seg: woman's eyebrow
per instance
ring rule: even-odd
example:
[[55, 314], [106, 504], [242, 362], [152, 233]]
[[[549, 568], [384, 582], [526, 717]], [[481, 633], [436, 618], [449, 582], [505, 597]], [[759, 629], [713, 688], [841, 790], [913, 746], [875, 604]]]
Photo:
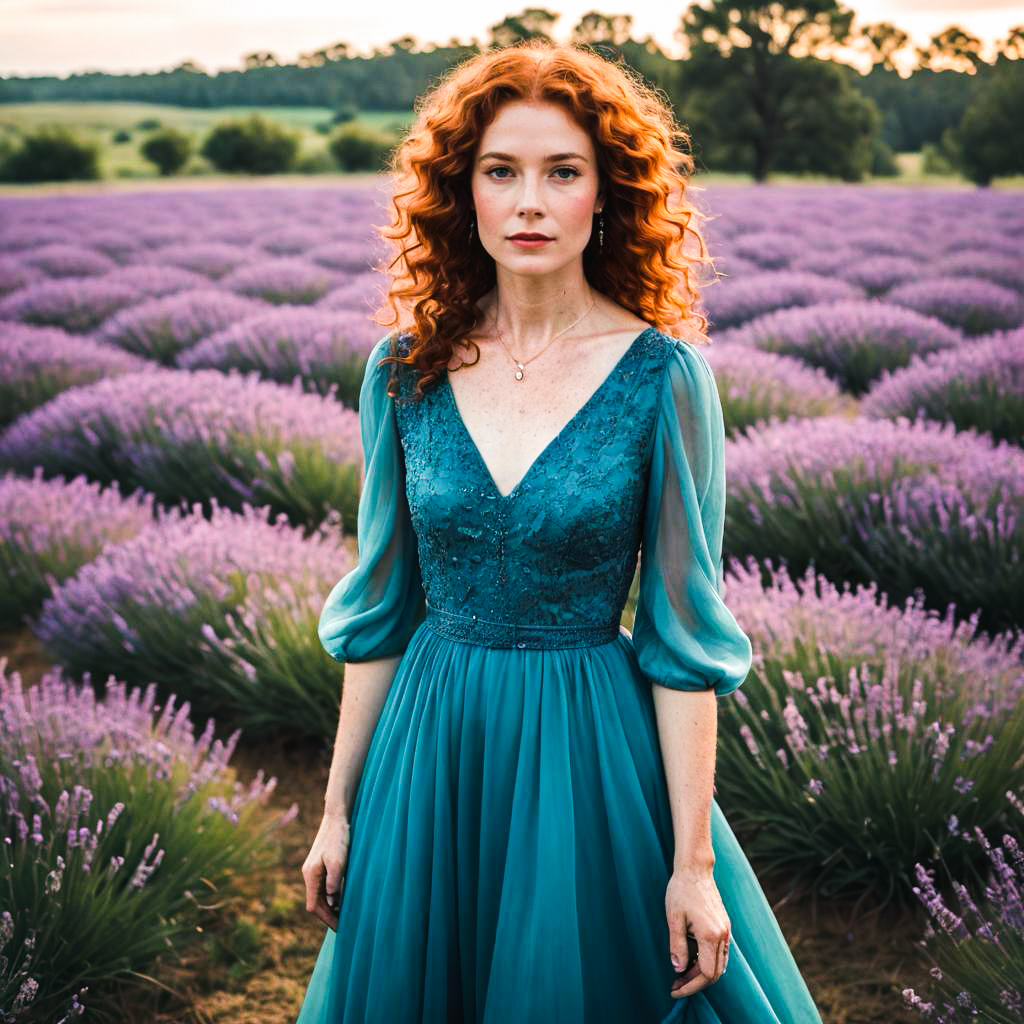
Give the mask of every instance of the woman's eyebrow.
[[[545, 162], [552, 162], [570, 159], [577, 159], [587, 163], [587, 158], [577, 153], [570, 152], [551, 155], [544, 158]], [[493, 158], [505, 160], [509, 162], [517, 162], [517, 158], [509, 154], [497, 152], [491, 152], [481, 155], [478, 162], [488, 158]]]

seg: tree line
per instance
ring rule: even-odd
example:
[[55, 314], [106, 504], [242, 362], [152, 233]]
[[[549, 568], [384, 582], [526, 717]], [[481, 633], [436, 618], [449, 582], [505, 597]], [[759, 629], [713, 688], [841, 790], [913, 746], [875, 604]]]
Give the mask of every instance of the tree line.
[[[676, 59], [666, 54], [652, 38], [633, 39], [632, 16], [587, 13], [571, 30], [568, 40], [630, 65], [665, 93], [694, 139], [697, 168], [742, 172], [764, 181], [772, 171], [819, 173], [855, 181], [867, 174], [895, 173], [893, 154], [926, 147], [982, 184], [996, 174], [1024, 172], [1013, 126], [1000, 153], [983, 168], [970, 166], [977, 135], [998, 131], [1010, 108], [1023, 109], [1024, 25], [1011, 29], [991, 62], [981, 59], [981, 41], [954, 25], [914, 50], [914, 71], [905, 79], [896, 71], [896, 56], [910, 46], [908, 36], [889, 22], [853, 28], [854, 12], [835, 0], [770, 3], [753, 0], [713, 0], [707, 8], [693, 4], [681, 16], [679, 30], [686, 56]], [[130, 75], [88, 72], [67, 77], [0, 78], [0, 102], [59, 101], [147, 102], [199, 108], [293, 106], [380, 111], [411, 110], [418, 95], [451, 67], [483, 48], [509, 46], [534, 37], [552, 40], [558, 15], [543, 8], [529, 8], [490, 27], [488, 40], [424, 45], [406, 35], [365, 56], [343, 41], [301, 56], [292, 64], [283, 63], [270, 51], [247, 54], [242, 68], [210, 74], [189, 60], [170, 70]], [[861, 51], [872, 64], [866, 75], [834, 58], [840, 46]], [[964, 120], [973, 109], [973, 134], [963, 132]]]

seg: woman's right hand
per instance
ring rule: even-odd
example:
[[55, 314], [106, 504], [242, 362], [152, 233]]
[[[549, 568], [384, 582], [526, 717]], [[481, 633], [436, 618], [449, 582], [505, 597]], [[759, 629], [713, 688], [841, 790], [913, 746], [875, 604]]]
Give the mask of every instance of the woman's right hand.
[[349, 822], [347, 818], [325, 814], [311, 848], [301, 870], [306, 890], [306, 909], [336, 931], [339, 915], [341, 889], [347, 864], [349, 845]]

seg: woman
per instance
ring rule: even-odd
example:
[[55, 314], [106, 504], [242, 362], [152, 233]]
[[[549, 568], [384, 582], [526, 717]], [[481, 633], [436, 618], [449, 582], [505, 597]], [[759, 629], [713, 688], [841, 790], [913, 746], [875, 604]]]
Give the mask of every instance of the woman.
[[[671, 113], [633, 74], [581, 48], [533, 43], [480, 54], [453, 71], [430, 96], [395, 157], [396, 261], [390, 308], [410, 310], [405, 326], [380, 339], [369, 358], [359, 401], [366, 468], [358, 515], [359, 564], [329, 592], [318, 632], [327, 653], [345, 664], [344, 695], [322, 822], [303, 869], [308, 909], [329, 926], [297, 1024], [472, 1022], [479, 1024], [649, 1024], [684, 1021], [762, 1024], [821, 1022], [761, 888], [712, 795], [718, 700], [741, 685], [752, 662], [751, 643], [723, 602], [724, 424], [713, 374], [697, 348], [666, 333], [694, 322], [694, 258], [681, 255], [693, 208], [668, 209], [693, 162], [675, 146]], [[639, 594], [632, 636], [618, 627], [641, 547]]]

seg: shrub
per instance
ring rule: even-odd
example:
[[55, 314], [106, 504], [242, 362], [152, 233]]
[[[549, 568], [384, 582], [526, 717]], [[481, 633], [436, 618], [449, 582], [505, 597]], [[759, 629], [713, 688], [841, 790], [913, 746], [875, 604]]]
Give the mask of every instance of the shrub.
[[336, 510], [346, 525], [355, 526], [361, 449], [357, 414], [332, 398], [303, 393], [299, 384], [288, 387], [232, 371], [154, 369], [117, 376], [67, 391], [13, 423], [0, 437], [0, 465], [25, 472], [42, 465], [46, 476], [83, 474], [102, 483], [118, 481], [129, 490], [140, 486], [166, 505], [197, 502], [210, 509], [214, 498], [227, 507], [241, 508], [246, 502], [284, 513], [295, 523], [313, 528]]
[[254, 114], [245, 120], [225, 122], [215, 127], [202, 144], [200, 154], [221, 171], [255, 174], [274, 174], [289, 170], [298, 152], [299, 142], [297, 137], [280, 126]]
[[763, 350], [792, 356], [824, 371], [844, 389], [855, 395], [862, 394], [883, 371], [906, 366], [913, 356], [959, 345], [963, 339], [958, 331], [931, 317], [877, 300], [835, 302], [777, 310], [758, 317], [730, 335]]
[[100, 175], [98, 146], [75, 137], [70, 131], [62, 126], [44, 126], [23, 137], [18, 148], [9, 153], [0, 166], [0, 180], [22, 183], [99, 179]]
[[737, 326], [765, 313], [793, 306], [807, 306], [863, 297], [861, 290], [845, 282], [805, 272], [789, 271], [770, 271], [742, 277], [709, 289], [702, 296], [713, 327], [724, 328]]
[[908, 307], [928, 316], [932, 316], [970, 335], [980, 335], [1003, 329], [1011, 329], [1021, 325], [1024, 320], [1024, 298], [1017, 292], [989, 281], [971, 278], [945, 276], [905, 283], [894, 288], [886, 295], [887, 301]]
[[909, 367], [892, 374], [887, 373], [863, 400], [860, 408], [865, 415], [891, 418], [923, 416], [929, 419], [952, 422], [959, 430], [973, 429], [1020, 446], [1024, 445], [1024, 329], [1020, 329], [912, 361]]
[[714, 372], [723, 409], [727, 435], [735, 436], [756, 423], [788, 418], [792, 416], [811, 417], [838, 412], [843, 406], [843, 399], [837, 386], [823, 371], [810, 368], [795, 358], [761, 351], [739, 341], [717, 342], [705, 350], [706, 357]]
[[42, 644], [72, 675], [111, 674], [130, 683], [155, 681], [163, 693], [177, 693], [190, 701], [192, 707], [244, 727], [249, 735], [330, 738], [337, 723], [337, 664], [327, 657], [317, 638], [317, 622], [324, 594], [354, 563], [333, 519], [309, 537], [266, 511], [247, 508], [240, 514], [216, 507], [211, 518], [158, 511], [158, 521], [134, 537], [107, 550], [58, 587], [44, 605], [34, 628]]
[[239, 294], [277, 304], [301, 305], [314, 303], [325, 295], [337, 281], [337, 273], [303, 259], [283, 257], [276, 259], [270, 259], [240, 267], [222, 279], [220, 285]]
[[0, 626], [9, 627], [20, 623], [26, 614], [35, 613], [55, 584], [74, 574], [80, 567], [97, 556], [107, 544], [132, 537], [153, 519], [152, 496], [137, 492], [125, 499], [116, 485], [104, 489], [80, 476], [69, 482], [62, 479], [44, 480], [40, 467], [30, 480], [8, 473], [0, 478], [0, 577], [4, 583], [0, 599]]
[[105, 275], [98, 277], [54, 279], [28, 285], [0, 299], [0, 319], [10, 319], [39, 326], [59, 327], [73, 333], [87, 333], [96, 329], [108, 317], [136, 301], [140, 291], [126, 283], [110, 280]]
[[0, 428], [4, 428], [20, 416], [44, 404], [59, 393], [73, 386], [88, 384], [103, 377], [145, 369], [145, 361], [121, 350], [83, 337], [69, 334], [57, 328], [35, 327], [23, 324], [0, 324]]
[[68, 1019], [80, 1015], [86, 1003], [98, 1013], [113, 1011], [115, 986], [138, 983], [139, 975], [149, 973], [168, 948], [188, 943], [215, 917], [217, 908], [249, 898], [241, 885], [252, 873], [268, 868], [280, 854], [272, 834], [295, 819], [298, 805], [272, 817], [263, 806], [276, 786], [276, 778], [264, 781], [262, 769], [246, 788], [228, 765], [240, 734], [215, 741], [213, 720], [196, 740], [185, 705], [155, 705], [153, 685], [142, 694], [110, 679], [101, 698], [89, 686], [75, 687], [54, 670], [27, 691], [17, 673], [8, 676], [0, 661], [0, 827], [6, 839], [0, 864], [5, 909], [0, 914], [0, 1005], [14, 1010], [4, 1021]]
[[267, 304], [212, 287], [206, 286], [147, 301], [120, 311], [106, 321], [96, 335], [98, 340], [144, 357], [167, 366], [174, 366], [179, 355], [203, 339], [215, 334], [220, 330], [265, 308]]
[[309, 390], [324, 394], [335, 393], [350, 408], [358, 408], [358, 397], [369, 353], [380, 334], [380, 328], [365, 315], [352, 311], [328, 311], [320, 309], [288, 306], [251, 316], [216, 333], [180, 355], [178, 362], [184, 368], [214, 367], [222, 370], [257, 371], [263, 378], [288, 383], [299, 377]]
[[[918, 1010], [925, 1019], [944, 1024], [982, 1020], [996, 1024], [1018, 1024], [1024, 1017], [1024, 853], [1020, 847], [1020, 818], [1017, 819], [1017, 835], [1003, 834], [1000, 846], [992, 844], [982, 830], [975, 828], [973, 837], [989, 857], [989, 877], [986, 883], [975, 880], [972, 893], [961, 881], [952, 882], [960, 912], [953, 910], [936, 888], [935, 872], [917, 864], [918, 885], [913, 888], [930, 916], [922, 944], [932, 962], [934, 998], [942, 1000], [942, 1007], [926, 1001], [912, 989], [902, 991], [905, 1006]], [[972, 836], [951, 816], [948, 828], [972, 842]], [[1004, 794], [1022, 816], [1024, 804], [1012, 790]]]
[[871, 896], [879, 905], [911, 903], [916, 863], [941, 855], [957, 871], [977, 858], [977, 851], [946, 829], [950, 814], [969, 827], [989, 828], [1008, 823], [1004, 791], [1024, 785], [1024, 671], [1020, 659], [1024, 646], [1001, 636], [992, 640], [976, 635], [976, 620], [954, 625], [951, 613], [941, 618], [914, 599], [901, 608], [887, 607], [876, 586], [839, 589], [809, 569], [795, 585], [784, 570], [770, 568], [766, 590], [756, 564], [749, 562], [728, 579], [729, 604], [750, 635], [755, 652], [754, 667], [734, 699], [723, 703], [717, 788], [732, 822], [748, 835], [745, 847], [764, 869], [824, 896]]
[[187, 162], [192, 152], [192, 143], [189, 136], [177, 130], [169, 128], [152, 134], [144, 142], [140, 148], [141, 155], [156, 166], [163, 177], [177, 173]]
[[393, 139], [362, 126], [355, 125], [339, 129], [328, 142], [328, 149], [338, 166], [344, 171], [354, 172], [365, 171], [382, 171], [387, 169], [389, 158], [395, 143]]
[[802, 574], [810, 564], [834, 583], [877, 583], [890, 601], [900, 604], [920, 591], [927, 607], [943, 612], [951, 602], [962, 619], [978, 610], [982, 629], [992, 633], [1022, 626], [1024, 618], [1024, 451], [970, 431], [958, 433], [951, 424], [826, 416], [750, 428], [745, 436], [728, 442], [728, 494], [725, 531], [730, 555], [784, 559], [793, 574]]

